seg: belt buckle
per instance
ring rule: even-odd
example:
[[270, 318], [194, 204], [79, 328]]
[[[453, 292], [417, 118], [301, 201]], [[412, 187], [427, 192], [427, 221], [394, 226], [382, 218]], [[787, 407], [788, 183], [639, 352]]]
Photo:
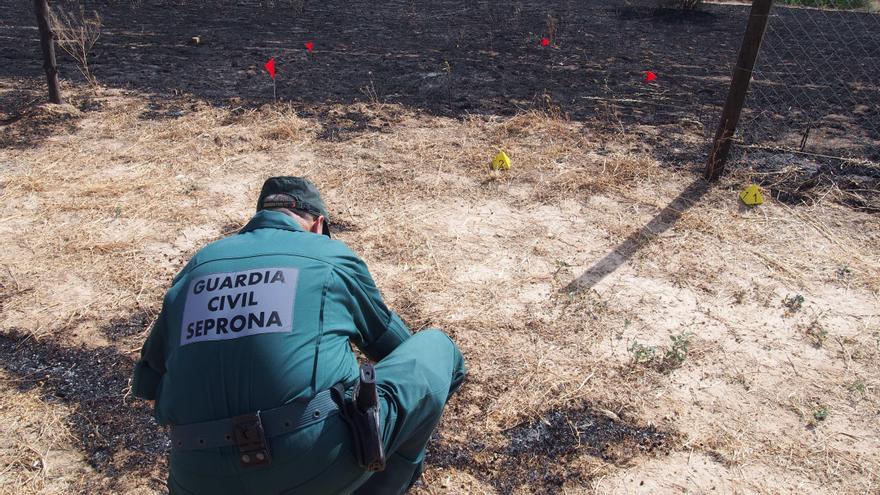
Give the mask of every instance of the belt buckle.
[[269, 447], [265, 435], [259, 411], [255, 413], [243, 415], [233, 418], [233, 435], [234, 443], [238, 450], [239, 457], [239, 462], [242, 467], [251, 467], [271, 464], [271, 457]]

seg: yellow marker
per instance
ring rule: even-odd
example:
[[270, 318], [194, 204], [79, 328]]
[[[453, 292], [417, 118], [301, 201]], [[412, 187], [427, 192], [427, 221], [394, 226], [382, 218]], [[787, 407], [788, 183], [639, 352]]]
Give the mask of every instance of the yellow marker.
[[510, 159], [504, 151], [500, 151], [495, 157], [490, 167], [494, 170], [510, 170]]
[[753, 184], [748, 186], [739, 196], [743, 203], [750, 206], [759, 205], [763, 203], [763, 196], [761, 191], [758, 186]]

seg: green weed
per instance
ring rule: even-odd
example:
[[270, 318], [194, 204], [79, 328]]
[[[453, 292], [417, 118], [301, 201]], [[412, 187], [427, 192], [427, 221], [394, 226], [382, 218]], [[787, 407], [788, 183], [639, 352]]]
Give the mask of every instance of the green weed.
[[846, 384], [846, 388], [851, 392], [862, 394], [866, 394], [866, 384], [861, 380], [857, 380]]
[[671, 348], [667, 350], [664, 357], [665, 365], [669, 368], [673, 368], [681, 366], [684, 362], [687, 356], [691, 343], [691, 334], [687, 333], [681, 333], [683, 334], [673, 335], [670, 338], [672, 342]]
[[633, 363], [649, 363], [655, 360], [657, 348], [653, 346], [647, 346], [638, 342], [634, 342], [628, 349], [633, 358]]
[[797, 312], [802, 308], [805, 298], [800, 294], [796, 294], [798, 295], [790, 296], [790, 295], [785, 297], [782, 302], [786, 309], [786, 314], [791, 314]]
[[650, 346], [642, 344], [636, 341], [628, 349], [632, 357], [633, 364], [642, 364], [654, 368], [659, 371], [666, 372], [679, 367], [685, 362], [692, 343], [692, 335], [688, 332], [670, 336], [672, 346], [659, 348], [655, 346]]
[[828, 337], [828, 331], [820, 324], [818, 320], [813, 320], [805, 331], [806, 335], [810, 338], [814, 347], [821, 348], [824, 344]]

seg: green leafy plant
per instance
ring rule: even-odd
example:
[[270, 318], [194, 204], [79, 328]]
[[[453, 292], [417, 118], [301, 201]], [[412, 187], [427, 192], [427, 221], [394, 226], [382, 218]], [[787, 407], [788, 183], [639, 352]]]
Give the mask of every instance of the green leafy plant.
[[822, 405], [816, 409], [813, 413], [813, 418], [818, 422], [826, 420], [829, 414], [829, 410], [828, 410], [827, 406]]
[[633, 358], [633, 363], [650, 363], [656, 358], [656, 347], [644, 345], [636, 341], [628, 349]]
[[681, 334], [671, 336], [670, 338], [672, 342], [671, 348], [666, 351], [664, 358], [664, 364], [671, 369], [682, 365], [686, 358], [691, 345], [691, 341], [692, 335], [686, 332]]
[[692, 342], [692, 334], [686, 332], [670, 336], [672, 346], [659, 348], [655, 346], [649, 346], [636, 341], [631, 344], [628, 350], [632, 356], [633, 363], [647, 365], [654, 368], [659, 371], [666, 372], [681, 366], [685, 361], [690, 350]]
[[805, 298], [800, 294], [792, 296], [789, 295], [784, 298], [782, 302], [786, 309], [786, 313], [789, 314], [794, 313], [802, 309], [803, 303], [805, 302]]
[[846, 384], [846, 388], [851, 392], [862, 394], [866, 394], [866, 384], [861, 380], [856, 380]]
[[828, 332], [819, 322], [817, 318], [811, 322], [805, 331], [806, 335], [810, 338], [814, 347], [819, 348], [823, 346], [828, 337]]

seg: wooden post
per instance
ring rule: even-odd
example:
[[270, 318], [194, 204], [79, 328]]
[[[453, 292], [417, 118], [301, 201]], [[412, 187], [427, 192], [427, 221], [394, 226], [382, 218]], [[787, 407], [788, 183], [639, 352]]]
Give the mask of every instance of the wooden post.
[[43, 65], [46, 75], [50, 102], [56, 104], [62, 104], [59, 86], [57, 65], [55, 55], [53, 36], [48, 20], [49, 16], [49, 9], [47, 0], [34, 0], [35, 8], [40, 35], [41, 44], [43, 55]]
[[716, 180], [722, 173], [731, 147], [732, 141], [747, 93], [755, 63], [767, 24], [773, 0], [753, 0], [747, 27], [733, 73], [732, 80], [728, 96], [714, 140], [705, 171], [705, 179]]

